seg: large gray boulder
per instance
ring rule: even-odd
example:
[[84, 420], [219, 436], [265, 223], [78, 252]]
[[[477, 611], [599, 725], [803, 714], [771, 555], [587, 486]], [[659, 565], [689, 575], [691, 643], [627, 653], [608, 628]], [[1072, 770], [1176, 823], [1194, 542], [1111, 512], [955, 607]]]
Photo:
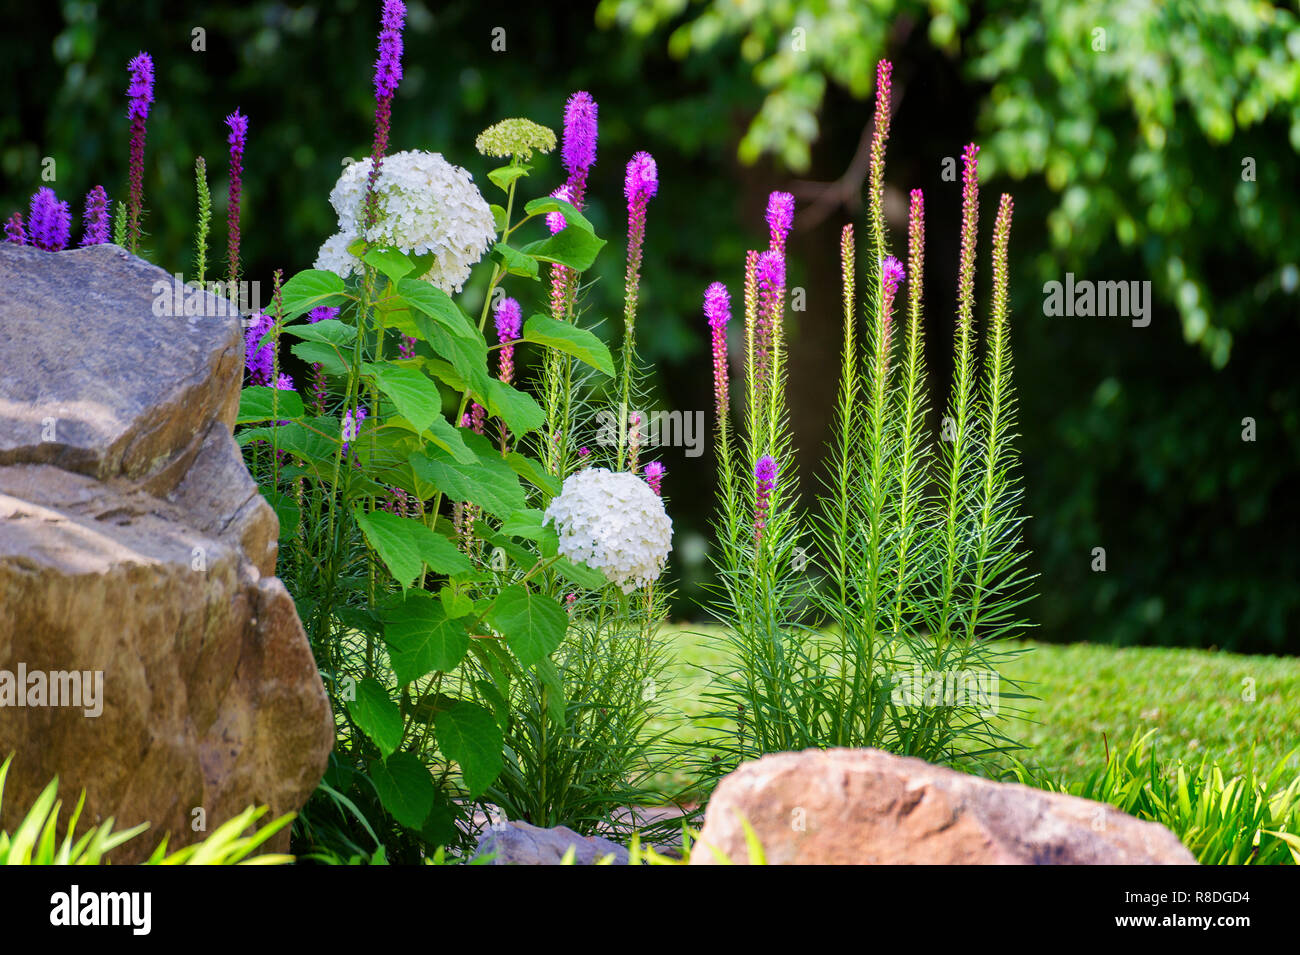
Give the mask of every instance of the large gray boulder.
[[479, 837], [474, 858], [490, 859], [489, 865], [560, 865], [571, 848], [574, 854], [573, 862], [577, 865], [594, 865], [609, 859], [611, 864], [626, 865], [629, 861], [629, 853], [626, 847], [597, 836], [583, 836], [568, 827], [541, 828], [521, 821], [498, 821], [491, 824]]
[[[0, 324], [6, 360], [0, 364], [0, 759], [13, 752], [0, 829], [11, 827], [55, 774], [66, 804], [86, 789], [85, 825], [113, 816], [120, 829], [147, 821], [151, 831], [114, 852], [116, 862], [137, 860], [168, 831], [172, 847], [196, 841], [249, 805], [269, 805], [275, 814], [300, 809], [324, 771], [335, 733], [327, 697], [291, 598], [275, 574], [278, 531], [276, 515], [257, 491], [232, 437], [244, 361], [241, 322], [215, 296], [204, 296], [202, 315], [155, 315], [155, 301], [172, 277], [112, 244], [59, 253], [0, 243]], [[44, 702], [36, 696], [33, 680], [48, 686]], [[287, 829], [273, 847], [287, 848]]]
[[750, 861], [744, 822], [748, 821], [769, 864], [1196, 864], [1193, 856], [1165, 826], [1137, 820], [1108, 805], [1015, 784], [1001, 783], [873, 749], [833, 749], [773, 754], [741, 766], [722, 780], [707, 805], [705, 823], [691, 853], [690, 864], [745, 863]]

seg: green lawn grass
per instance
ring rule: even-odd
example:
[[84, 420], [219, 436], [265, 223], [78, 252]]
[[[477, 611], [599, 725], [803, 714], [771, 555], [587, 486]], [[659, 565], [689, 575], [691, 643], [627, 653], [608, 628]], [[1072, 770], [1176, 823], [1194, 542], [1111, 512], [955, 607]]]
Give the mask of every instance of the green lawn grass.
[[[1253, 750], [1257, 767], [1266, 772], [1290, 753], [1289, 766], [1300, 773], [1300, 756], [1291, 751], [1300, 744], [1300, 660], [1170, 648], [1116, 647], [1093, 644], [1058, 645], [1023, 642], [1025, 651], [1006, 667], [1005, 677], [1018, 681], [1039, 700], [1024, 703], [1025, 719], [1005, 719], [1004, 731], [1027, 746], [1020, 760], [1067, 782], [1079, 781], [1106, 764], [1106, 747], [1124, 749], [1135, 732], [1157, 731], [1152, 743], [1162, 763], [1179, 758], [1196, 764], [1207, 754], [1229, 776], [1244, 772]], [[700, 628], [681, 625], [660, 631], [674, 661], [672, 685], [664, 692], [666, 710], [656, 727], [677, 739], [700, 739], [709, 729], [694, 722], [707, 709], [708, 668], [724, 668], [726, 660]], [[679, 785], [690, 780], [680, 768], [671, 779]]]

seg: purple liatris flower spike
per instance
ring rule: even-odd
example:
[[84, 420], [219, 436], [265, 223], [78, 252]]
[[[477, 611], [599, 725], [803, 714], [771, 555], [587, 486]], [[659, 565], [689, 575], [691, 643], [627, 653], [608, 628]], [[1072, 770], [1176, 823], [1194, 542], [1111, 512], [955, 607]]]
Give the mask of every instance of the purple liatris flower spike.
[[399, 343], [399, 357], [403, 360], [409, 360], [414, 359], [417, 340], [415, 337], [402, 334]]
[[131, 60], [128, 66], [131, 76], [127, 92], [129, 99], [127, 116], [131, 123], [128, 216], [128, 239], [131, 251], [135, 251], [138, 246], [140, 230], [139, 223], [143, 202], [143, 170], [146, 124], [150, 105], [153, 101], [154, 71], [153, 61], [149, 54], [142, 52]]
[[275, 342], [273, 337], [262, 343], [262, 341], [274, 327], [274, 318], [261, 312], [255, 316], [245, 335], [246, 368], [249, 374], [250, 384], [264, 386], [270, 385], [274, 369], [275, 355]]
[[81, 247], [108, 243], [110, 239], [110, 227], [107, 195], [102, 185], [96, 185], [86, 196], [83, 218], [83, 235], [80, 243]]
[[959, 323], [964, 335], [969, 328], [973, 314], [975, 256], [978, 224], [978, 146], [972, 143], [966, 146], [963, 152], [963, 201], [960, 240], [958, 308]]
[[495, 309], [495, 322], [498, 340], [501, 345], [499, 353], [499, 379], [508, 384], [513, 381], [514, 373], [513, 354], [514, 346], [508, 343], [518, 339], [521, 333], [521, 307], [515, 299], [507, 297], [501, 300]]
[[704, 297], [704, 312], [710, 328], [714, 378], [716, 411], [720, 425], [724, 423], [729, 401], [729, 387], [727, 363], [727, 328], [730, 318], [730, 298], [726, 286], [716, 281], [707, 288]]
[[290, 391], [294, 390], [294, 383], [292, 377], [282, 372], [277, 379], [276, 389], [281, 390], [285, 390]]
[[642, 151], [635, 154], [628, 164], [625, 180], [625, 195], [630, 207], [638, 203], [643, 205], [657, 194], [658, 179], [656, 162], [649, 153]]
[[372, 164], [368, 181], [363, 230], [368, 230], [374, 225], [376, 213], [375, 187], [380, 175], [383, 158], [387, 151], [390, 133], [392, 100], [402, 77], [403, 31], [406, 14], [405, 4], [398, 0], [384, 0], [374, 79], [376, 103], [374, 139], [372, 149]]
[[240, 224], [242, 181], [242, 163], [247, 137], [248, 119], [237, 110], [226, 117], [225, 122], [230, 131], [228, 136], [229, 156], [228, 227], [228, 280], [231, 287], [235, 286], [239, 275], [240, 253]]
[[480, 435], [484, 434], [484, 429], [486, 413], [484, 408], [476, 402], [471, 402], [469, 417], [469, 426], [474, 433]]
[[[559, 263], [552, 263], [551, 268], [551, 282], [550, 301], [552, 317], [559, 321], [565, 321], [570, 293], [573, 283], [573, 271]], [[546, 215], [547, 227], [553, 236], [568, 226], [564, 214], [554, 210]], [[566, 183], [555, 190], [551, 195], [576, 206], [572, 187]]]
[[882, 335], [881, 364], [887, 366], [892, 330], [892, 322], [895, 296], [899, 286], [905, 279], [905, 269], [901, 262], [893, 256], [886, 256], [882, 263]]
[[23, 217], [21, 212], [14, 212], [6, 222], [5, 229], [6, 241], [16, 244], [23, 245], [27, 244], [27, 234], [24, 224]]
[[31, 197], [27, 222], [31, 244], [46, 251], [59, 251], [67, 247], [70, 236], [70, 224], [71, 220], [69, 203], [58, 200], [53, 188], [41, 187]]
[[127, 93], [129, 99], [127, 119], [147, 119], [150, 105], [153, 101], [154, 69], [152, 58], [148, 53], [141, 52], [129, 62], [130, 80]]
[[882, 284], [887, 301], [891, 301], [899, 286], [905, 279], [905, 269], [902, 263], [894, 256], [886, 256], [883, 261], [882, 268]]
[[628, 256], [625, 289], [625, 353], [630, 354], [638, 296], [641, 258], [648, 201], [656, 195], [658, 182], [655, 160], [647, 152], [637, 152], [628, 163], [625, 180], [625, 192], [628, 210]]
[[384, 0], [374, 78], [375, 97], [377, 101], [394, 95], [402, 78], [403, 30], [406, 13], [405, 5], [399, 0]]
[[326, 320], [333, 320], [338, 319], [340, 312], [340, 308], [332, 306], [320, 306], [310, 310], [307, 316], [309, 323], [315, 323]]
[[596, 162], [598, 131], [598, 107], [591, 95], [584, 91], [578, 91], [571, 96], [566, 104], [561, 154], [562, 161], [569, 174], [568, 185], [572, 196], [567, 200], [580, 211], [585, 197], [585, 188], [588, 172]]
[[352, 411], [345, 412], [341, 428], [341, 435], [343, 443], [343, 454], [347, 454], [351, 442], [355, 441], [359, 435], [361, 423], [367, 417], [367, 409], [363, 406], [358, 406], [354, 415]]
[[648, 485], [657, 496], [662, 496], [662, 481], [666, 471], [665, 466], [658, 461], [647, 463], [644, 469], [644, 477]]
[[761, 398], [766, 392], [770, 370], [770, 364], [779, 331], [785, 275], [785, 259], [782, 253], [769, 250], [758, 255], [755, 271], [758, 305], [755, 324], [753, 351], [755, 394]]
[[775, 191], [770, 194], [766, 214], [766, 219], [770, 232], [770, 247], [773, 251], [784, 252], [786, 239], [792, 226], [794, 211], [794, 196], [786, 192]]
[[754, 471], [755, 483], [755, 508], [754, 527], [755, 541], [761, 540], [768, 521], [771, 494], [775, 488], [778, 477], [778, 468], [774, 459], [769, 455], [765, 455], [756, 462]]
[[[568, 225], [563, 213], [559, 211], [553, 211], [546, 214], [546, 221], [548, 229], [552, 235], [559, 233]], [[572, 191], [568, 184], [563, 184], [551, 193], [551, 197], [573, 204]]]

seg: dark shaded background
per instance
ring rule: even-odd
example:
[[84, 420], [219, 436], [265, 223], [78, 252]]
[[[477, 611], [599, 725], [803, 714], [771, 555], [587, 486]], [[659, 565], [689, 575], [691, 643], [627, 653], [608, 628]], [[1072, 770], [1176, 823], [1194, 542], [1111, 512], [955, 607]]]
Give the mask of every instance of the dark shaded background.
[[[950, 368], [960, 184], [941, 179], [942, 162], [973, 138], [986, 145], [978, 292], [987, 303], [989, 234], [998, 191], [1014, 192], [1012, 301], [1029, 532], [1042, 597], [1032, 605], [1042, 639], [1213, 646], [1256, 652], [1299, 652], [1296, 465], [1300, 440], [1295, 362], [1299, 245], [1294, 188], [1300, 183], [1300, 29], [1264, 40], [1256, 53], [1282, 62], [1284, 81], [1263, 119], [1241, 120], [1250, 90], [1233, 85], [1238, 121], [1225, 137], [1214, 133], [1220, 89], [1174, 91], [1158, 180], [1138, 175], [1150, 142], [1129, 64], [1170, 61], [1191, 46], [1240, 75], [1263, 75], [1257, 58], [1178, 3], [1154, 31], [1114, 33], [1119, 57], [1094, 75], [1054, 61], [1061, 30], [1087, 31], [1089, 20], [1065, 27], [1059, 3], [946, 5], [956, 16], [907, 2], [859, 43], [868, 71], [881, 49], [894, 60], [896, 112], [889, 152], [887, 209], [898, 249], [905, 245], [905, 191], [920, 186], [927, 194], [927, 350], [936, 401], [942, 396]], [[752, 35], [724, 34], [706, 51], [671, 57], [668, 44], [710, 4], [636, 22], [634, 2], [604, 3], [600, 27], [589, 4], [512, 9], [459, 1], [409, 4], [404, 79], [395, 104], [392, 149], [434, 149], [469, 169], [490, 196], [474, 134], [504, 116], [524, 115], [559, 129], [566, 95], [587, 88], [600, 103], [600, 157], [589, 188], [590, 218], [611, 244], [593, 272], [592, 314], [617, 318], [622, 308], [623, 164], [639, 148], [657, 157], [662, 187], [650, 210], [638, 342], [655, 367], [652, 408], [708, 411], [713, 399], [701, 293], [715, 279], [739, 293], [744, 249], [763, 244], [766, 192], [789, 187], [800, 195], [788, 284], [806, 289], [808, 311], [791, 315], [791, 399], [805, 491], [815, 490], [838, 363], [838, 234], [844, 222], [861, 220], [853, 161], [871, 114], [870, 90], [830, 80], [819, 99], [807, 166], [780, 148], [742, 165], [736, 148], [770, 92], [753, 60]], [[85, 191], [101, 182], [115, 201], [126, 192], [125, 63], [140, 49], [153, 53], [158, 75], [146, 156], [147, 253], [166, 269], [188, 271], [193, 255], [193, 158], [206, 155], [215, 204], [209, 273], [220, 271], [225, 239], [225, 115], [238, 106], [251, 118], [243, 201], [244, 272], [268, 286], [273, 269], [305, 269], [335, 225], [327, 197], [344, 157], [367, 155], [372, 123], [370, 76], [379, 3], [64, 2], [39, 6], [6, 2], [0, 21], [0, 216], [23, 207], [36, 186], [50, 184], [73, 205], [75, 235]], [[712, 452], [691, 460], [676, 448], [661, 450], [677, 534], [673, 569], [680, 584], [677, 614], [699, 619], [713, 495]], [[1157, 297], [1151, 327], [1136, 330], [1123, 318], [1044, 318], [1042, 284], [1070, 272], [1096, 280], [1153, 279]], [[540, 194], [562, 180], [557, 156], [540, 157], [530, 187]], [[1244, 155], [1258, 160], [1258, 182], [1243, 189], [1239, 169]], [[1102, 23], [1120, 7], [1097, 0], [1086, 4]], [[1106, 548], [1107, 572], [1091, 571], [1093, 547]], [[1171, 274], [1170, 259], [1187, 262], [1197, 282]], [[39, 180], [44, 156], [57, 161], [54, 183]], [[1256, 419], [1257, 441], [1242, 442], [1242, 418]], [[193, 27], [206, 30], [206, 53], [191, 50]], [[506, 29], [506, 52], [490, 49], [495, 27]], [[846, 189], [823, 195], [820, 185], [843, 179]], [[522, 298], [542, 290], [518, 284], [510, 292]], [[1051, 144], [1035, 161], [1036, 136]]]

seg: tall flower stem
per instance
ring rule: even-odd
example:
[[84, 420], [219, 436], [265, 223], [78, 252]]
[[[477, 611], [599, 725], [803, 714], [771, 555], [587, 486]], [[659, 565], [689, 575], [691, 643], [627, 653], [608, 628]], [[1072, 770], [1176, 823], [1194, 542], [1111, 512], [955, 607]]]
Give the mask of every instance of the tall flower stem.
[[129, 170], [129, 195], [127, 232], [130, 251], [134, 253], [138, 251], [143, 200], [143, 169], [147, 119], [150, 105], [153, 100], [154, 66], [150, 54], [141, 52], [131, 60], [128, 67], [131, 75], [128, 91], [129, 103], [127, 116], [131, 123], [131, 132]]
[[635, 323], [638, 303], [641, 261], [648, 201], [656, 195], [658, 186], [657, 168], [654, 159], [646, 152], [637, 152], [628, 164], [625, 182], [625, 194], [628, 205], [628, 247], [625, 283], [625, 322], [622, 352], [623, 362], [619, 419], [618, 467], [624, 468], [633, 374], [635, 367]]
[[241, 207], [243, 160], [247, 136], [247, 118], [237, 109], [224, 120], [230, 131], [228, 138], [229, 154], [229, 178], [227, 219], [228, 225], [228, 295], [235, 295], [240, 271]]

